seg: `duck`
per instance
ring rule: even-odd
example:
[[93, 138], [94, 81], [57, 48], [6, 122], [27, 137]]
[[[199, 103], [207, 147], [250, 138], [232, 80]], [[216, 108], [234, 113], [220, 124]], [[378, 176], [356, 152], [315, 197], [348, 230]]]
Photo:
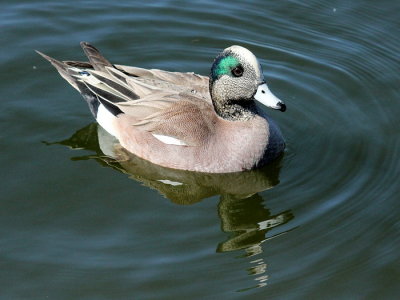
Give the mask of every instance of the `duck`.
[[260, 168], [282, 156], [285, 148], [285, 141], [279, 128], [256, 102], [270, 108], [284, 112], [287, 106], [271, 92], [264, 78], [261, 66], [254, 54], [245, 47], [234, 45], [222, 50], [213, 61], [209, 77], [190, 72], [186, 73], [111, 64], [100, 52], [97, 48], [87, 42], [81, 42], [81, 46], [89, 62], [75, 61], [59, 61], [41, 52], [37, 52], [54, 66], [60, 75], [83, 96], [98, 124], [118, 141], [122, 147], [130, 153], [157, 165], [168, 168], [207, 173], [226, 173], [239, 172]]

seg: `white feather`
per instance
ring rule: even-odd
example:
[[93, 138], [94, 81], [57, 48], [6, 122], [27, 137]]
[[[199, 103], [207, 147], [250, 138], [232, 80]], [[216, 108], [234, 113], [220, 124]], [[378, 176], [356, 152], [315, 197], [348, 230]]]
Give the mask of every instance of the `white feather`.
[[116, 136], [116, 132], [114, 126], [114, 121], [116, 118], [113, 114], [106, 109], [104, 105], [100, 104], [98, 108], [98, 110], [96, 118], [97, 122], [109, 133], [114, 136]]
[[96, 86], [102, 83], [102, 82], [93, 76], [91, 75], [87, 76], [86, 77], [85, 75], [84, 80], [90, 84], [94, 85], [95, 86]]
[[163, 179], [165, 180], [156, 180], [165, 184], [166, 184], [174, 186], [179, 186], [184, 184], [180, 182], [171, 181], [167, 179]]
[[187, 144], [183, 141], [173, 137], [164, 135], [156, 134], [152, 133], [153, 136], [160, 141], [166, 144], [177, 145], [186, 146]]

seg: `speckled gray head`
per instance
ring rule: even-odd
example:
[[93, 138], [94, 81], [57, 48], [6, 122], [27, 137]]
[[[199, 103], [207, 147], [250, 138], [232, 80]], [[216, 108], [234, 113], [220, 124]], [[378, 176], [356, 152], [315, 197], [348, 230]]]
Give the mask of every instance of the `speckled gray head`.
[[254, 100], [256, 100], [268, 107], [279, 110], [285, 111], [286, 107], [284, 103], [272, 94], [265, 82], [261, 67], [255, 55], [247, 49], [243, 47], [235, 45], [225, 49], [216, 57], [212, 66], [210, 76], [210, 92], [215, 109], [221, 117], [229, 119], [249, 119], [256, 111]]

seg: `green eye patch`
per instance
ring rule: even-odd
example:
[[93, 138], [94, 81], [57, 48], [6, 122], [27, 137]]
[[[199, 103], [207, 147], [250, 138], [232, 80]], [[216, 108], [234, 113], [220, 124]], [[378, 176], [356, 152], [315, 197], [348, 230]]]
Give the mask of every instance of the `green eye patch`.
[[227, 75], [230, 74], [231, 70], [238, 65], [239, 65], [239, 60], [232, 56], [224, 56], [226, 57], [217, 58], [213, 66], [212, 73], [213, 78], [215, 79], [223, 75]]

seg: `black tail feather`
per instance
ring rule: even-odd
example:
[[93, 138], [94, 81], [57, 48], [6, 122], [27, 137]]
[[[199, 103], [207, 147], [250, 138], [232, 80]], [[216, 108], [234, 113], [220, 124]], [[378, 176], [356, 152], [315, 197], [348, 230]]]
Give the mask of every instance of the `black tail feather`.
[[68, 62], [63, 62], [59, 61], [36, 50], [37, 53], [47, 60], [56, 68], [60, 75], [82, 94], [83, 97], [86, 101], [94, 117], [98, 116], [97, 115], [98, 107], [100, 104], [99, 100], [93, 94], [85, 84], [76, 78], [77, 72], [71, 69], [70, 67], [74, 67], [78, 65], [93, 68], [89, 63], [72, 62], [66, 61]]
[[99, 73], [92, 72], [91, 75], [98, 79], [100, 81], [107, 85], [111, 88], [123, 95], [127, 97], [131, 100], [134, 100], [139, 99], [139, 96], [136, 94], [131, 90], [119, 83], [109, 79], [105, 77], [98, 74]]
[[122, 102], [126, 100], [122, 99], [114, 94], [98, 88], [86, 82], [82, 82], [87, 88], [90, 92], [92, 96], [96, 97], [98, 101], [106, 107], [113, 115], [117, 115], [123, 113], [114, 103]]
[[[76, 89], [80, 92], [88, 104], [92, 114], [96, 117], [100, 103], [104, 105], [113, 115], [117, 115], [123, 113], [114, 103], [126, 101], [126, 98], [114, 94], [102, 89], [97, 88], [89, 83], [81, 81], [77, 75], [81, 75], [78, 69], [82, 69], [83, 72], [86, 69], [92, 69], [99, 71], [107, 72], [106, 67], [110, 67], [113, 68], [112, 64], [102, 56], [98, 49], [86, 42], [81, 42], [82, 47], [89, 60], [89, 62], [64, 61], [66, 62], [59, 61], [36, 50], [36, 52], [51, 63], [55, 67], [62, 77], [66, 80]], [[120, 84], [115, 83], [103, 76], [94, 73], [90, 75], [97, 78], [104, 83], [124, 96], [133, 99], [138, 99], [139, 97], [135, 93], [123, 86], [124, 82]]]

